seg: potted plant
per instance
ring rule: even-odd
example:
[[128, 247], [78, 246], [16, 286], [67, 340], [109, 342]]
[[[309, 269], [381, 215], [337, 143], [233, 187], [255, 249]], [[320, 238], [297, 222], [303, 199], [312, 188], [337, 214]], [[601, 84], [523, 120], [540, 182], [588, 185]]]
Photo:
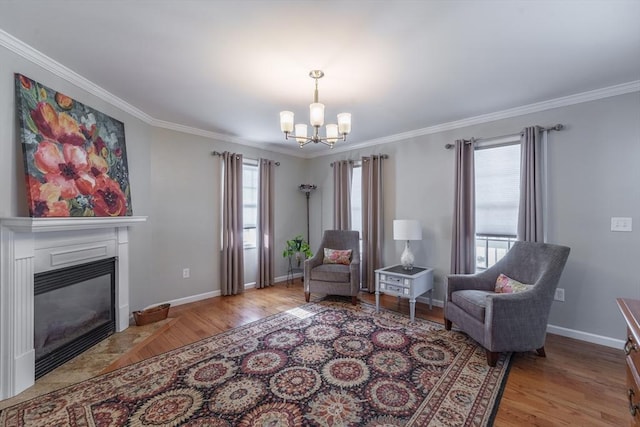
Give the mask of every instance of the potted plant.
[[298, 268], [302, 260], [312, 257], [312, 252], [308, 243], [304, 239], [302, 235], [298, 235], [291, 239], [286, 241], [285, 248], [283, 252], [283, 257], [288, 258], [295, 257], [297, 263]]

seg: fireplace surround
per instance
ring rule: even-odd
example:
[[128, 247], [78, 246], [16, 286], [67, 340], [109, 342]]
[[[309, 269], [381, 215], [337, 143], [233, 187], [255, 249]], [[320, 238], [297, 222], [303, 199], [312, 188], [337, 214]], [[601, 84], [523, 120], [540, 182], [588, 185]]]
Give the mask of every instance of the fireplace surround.
[[115, 327], [118, 332], [127, 328], [129, 324], [129, 250], [128, 227], [146, 221], [147, 217], [137, 216], [124, 217], [84, 218], [37, 218], [17, 217], [0, 219], [0, 400], [14, 396], [33, 385], [35, 380], [34, 315], [34, 278], [36, 274], [103, 259], [116, 258], [115, 285]]

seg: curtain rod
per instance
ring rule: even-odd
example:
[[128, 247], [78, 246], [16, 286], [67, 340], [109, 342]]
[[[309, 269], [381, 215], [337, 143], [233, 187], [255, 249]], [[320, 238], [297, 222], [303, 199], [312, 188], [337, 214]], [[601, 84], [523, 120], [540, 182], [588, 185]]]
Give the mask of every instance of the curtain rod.
[[[223, 153], [216, 151], [212, 151], [212, 153], [211, 154], [215, 156], [222, 156]], [[274, 164], [277, 166], [280, 166], [280, 162], [278, 161], [277, 160]]]
[[[384, 159], [388, 159], [389, 157], [389, 155], [385, 154], [379, 154], [380, 158]], [[349, 158], [348, 162], [352, 163], [355, 161], [350, 159]], [[332, 167], [333, 167], [335, 162], [331, 162], [330, 165]]]
[[[472, 140], [476, 142], [486, 140], [490, 140], [504, 138], [513, 136], [522, 135], [523, 131], [515, 134], [504, 135], [495, 137], [476, 138], [471, 140], [462, 140], [466, 143], [470, 143]], [[558, 124], [548, 127], [541, 127], [541, 131], [560, 131], [564, 129], [564, 124]], [[447, 149], [451, 149], [455, 147], [455, 144], [448, 143], [444, 147]]]

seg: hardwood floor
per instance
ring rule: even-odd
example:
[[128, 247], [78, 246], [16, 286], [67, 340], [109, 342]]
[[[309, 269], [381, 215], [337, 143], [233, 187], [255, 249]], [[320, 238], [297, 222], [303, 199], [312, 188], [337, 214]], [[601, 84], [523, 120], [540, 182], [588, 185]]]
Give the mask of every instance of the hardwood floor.
[[[549, 334], [546, 341], [547, 358], [536, 357], [535, 352], [514, 354], [511, 369], [495, 421], [495, 426], [618, 426], [629, 425], [626, 396], [624, 356], [622, 351]], [[104, 373], [259, 319], [304, 304], [302, 285], [298, 282], [287, 288], [283, 283], [267, 289], [249, 289], [243, 295], [214, 298], [171, 308], [168, 321], [156, 328], [152, 335], [130, 347], [123, 356], [101, 370]], [[442, 309], [437, 307], [430, 311], [427, 304], [417, 304], [415, 316], [442, 323]], [[408, 301], [382, 295], [381, 305], [388, 309], [401, 311], [408, 314]], [[375, 304], [375, 295], [361, 294], [360, 299]], [[136, 333], [135, 326], [120, 334]], [[320, 295], [312, 295], [312, 301], [320, 299]]]

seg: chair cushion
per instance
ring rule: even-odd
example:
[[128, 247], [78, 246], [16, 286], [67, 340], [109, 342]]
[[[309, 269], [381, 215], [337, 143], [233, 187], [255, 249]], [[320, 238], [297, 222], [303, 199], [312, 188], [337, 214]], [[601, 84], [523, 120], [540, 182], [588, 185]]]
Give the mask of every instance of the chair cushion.
[[323, 264], [311, 269], [310, 274], [310, 280], [313, 280], [329, 282], [350, 282], [350, 266], [341, 264]]
[[486, 300], [486, 296], [494, 293], [495, 292], [476, 290], [460, 290], [452, 293], [451, 297], [451, 301], [456, 305], [479, 321], [484, 322], [485, 318]]
[[524, 284], [501, 273], [496, 280], [495, 291], [497, 293], [518, 293], [526, 291], [532, 289], [534, 285]]
[[323, 264], [340, 264], [349, 265], [351, 261], [351, 257], [352, 251], [351, 249], [342, 250], [336, 249], [324, 248], [324, 255]]

